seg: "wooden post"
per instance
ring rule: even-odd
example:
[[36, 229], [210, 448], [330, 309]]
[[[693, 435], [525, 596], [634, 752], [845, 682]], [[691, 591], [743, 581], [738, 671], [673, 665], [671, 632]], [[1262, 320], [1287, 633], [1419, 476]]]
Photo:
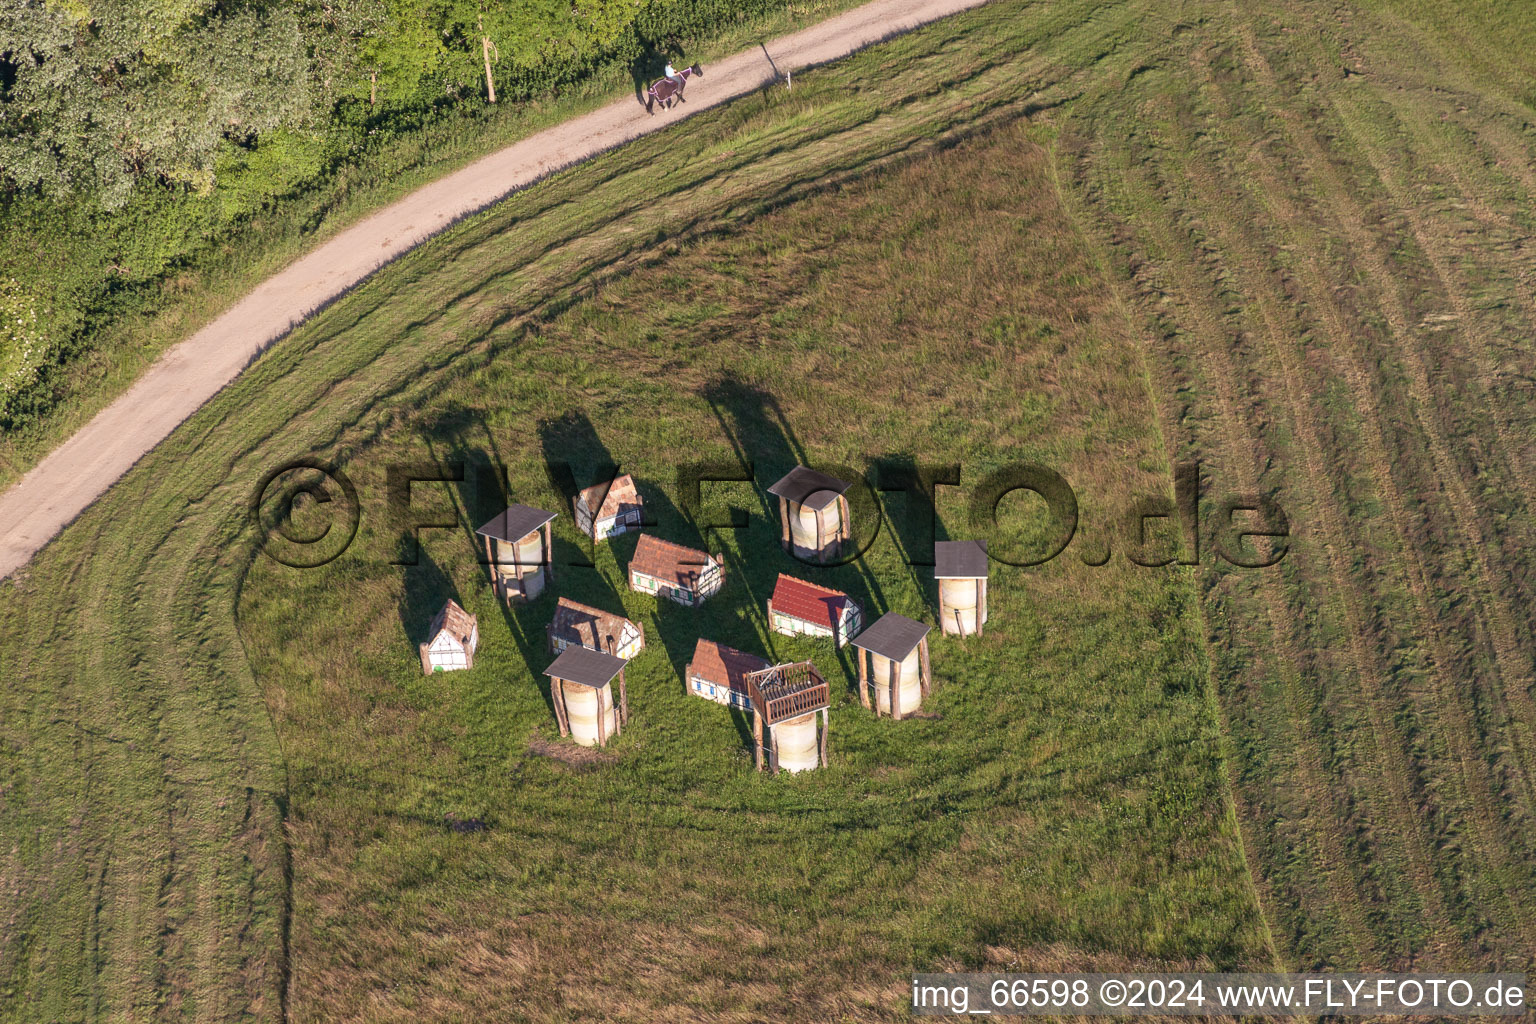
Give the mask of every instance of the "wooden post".
[[781, 543], [785, 551], [790, 550], [791, 542], [791, 533], [787, 499], [780, 495], [779, 502], [782, 528], [781, 533]]
[[872, 707], [869, 695], [866, 691], [866, 652], [861, 648], [854, 646], [854, 652], [857, 664], [858, 686], [861, 703], [866, 709]]
[[851, 513], [849, 504], [844, 495], [839, 495], [837, 499], [840, 511], [840, 526], [838, 538], [838, 552], [839, 558], [843, 553], [845, 543], [851, 540]]
[[553, 562], [552, 522], [544, 524], [545, 539], [544, 552], [545, 567], [543, 567], [547, 573], [546, 581], [551, 584], [554, 579]]
[[980, 637], [983, 633], [983, 629], [987, 610], [987, 579], [984, 577], [978, 580], [978, 602], [976, 635]]
[[[496, 49], [495, 45], [483, 32], [483, 12], [477, 20], [477, 24], [482, 34], [482, 44], [485, 74], [488, 93], [488, 102], [493, 104], [497, 102], [491, 68], [491, 56], [492, 50]], [[499, 49], [496, 53], [499, 60]]]
[[625, 671], [621, 668], [619, 675], [620, 706], [618, 719], [620, 726], [620, 734], [622, 731], [622, 726], [627, 723], [628, 716], [627, 693], [625, 678]]
[[778, 745], [776, 732], [770, 725], [769, 730], [769, 758], [770, 772], [775, 775], [780, 771], [779, 760]]
[[930, 694], [932, 683], [928, 642], [926, 636], [919, 642], [920, 658], [920, 680], [922, 696], [926, 699]]
[[822, 726], [819, 741], [820, 767], [826, 767], [828, 762], [828, 744], [829, 708], [821, 709]]
[[552, 681], [552, 695], [561, 736], [564, 737], [570, 734], [568, 722], [568, 711], [565, 701], [564, 681], [555, 677]]
[[815, 540], [816, 557], [819, 562], [825, 562], [826, 556], [824, 534], [824, 509], [818, 509], [814, 513], [816, 527]]
[[761, 715], [754, 706], [753, 711], [753, 728], [754, 742], [753, 749], [755, 770], [761, 771], [763, 767], [763, 743]]
[[[598, 688], [595, 692], [597, 711], [597, 728], [598, 746], [602, 747], [606, 745], [606, 732], [605, 721], [606, 715], [602, 708], [602, 690]], [[610, 691], [610, 701], [611, 699], [611, 689]]]
[[889, 683], [890, 694], [889, 699], [893, 719], [897, 721], [901, 720], [902, 715], [899, 703], [899, 684], [901, 672], [901, 661], [892, 657], [890, 661], [891, 669]]

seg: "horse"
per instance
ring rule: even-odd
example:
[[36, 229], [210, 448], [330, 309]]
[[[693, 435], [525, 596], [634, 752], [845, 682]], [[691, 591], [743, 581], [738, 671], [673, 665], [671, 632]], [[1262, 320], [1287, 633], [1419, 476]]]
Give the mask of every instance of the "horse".
[[670, 109], [674, 100], [684, 103], [683, 90], [687, 79], [693, 76], [703, 77], [703, 71], [698, 63], [678, 71], [678, 80], [675, 82], [666, 78], [660, 79], [652, 83], [647, 92], [646, 109], [648, 113], [653, 113], [653, 106], [659, 103], [664, 109]]

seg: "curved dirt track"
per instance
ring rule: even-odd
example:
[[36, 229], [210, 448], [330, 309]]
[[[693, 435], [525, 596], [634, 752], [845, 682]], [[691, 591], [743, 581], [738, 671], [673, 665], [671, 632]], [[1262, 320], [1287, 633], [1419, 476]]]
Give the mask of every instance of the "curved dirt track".
[[818, 24], [708, 65], [706, 77], [693, 83], [687, 104], [648, 117], [631, 96], [520, 141], [424, 187], [344, 231], [261, 284], [206, 327], [167, 351], [135, 384], [0, 496], [0, 579], [14, 573], [176, 427], [240, 373], [266, 347], [313, 313], [390, 261], [426, 241], [459, 218], [482, 209], [549, 174], [696, 113], [775, 82], [785, 74], [840, 58], [872, 43], [964, 9], [978, 6], [986, 0], [876, 0]]

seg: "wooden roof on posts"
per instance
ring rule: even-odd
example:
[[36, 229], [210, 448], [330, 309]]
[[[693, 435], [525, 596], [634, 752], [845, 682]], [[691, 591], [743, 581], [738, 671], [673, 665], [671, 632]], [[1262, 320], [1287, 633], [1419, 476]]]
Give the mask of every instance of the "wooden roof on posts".
[[903, 660], [930, 633], [931, 627], [893, 612], [884, 615], [875, 623], [852, 640], [854, 646], [895, 661]]
[[749, 673], [746, 677], [749, 698], [756, 712], [770, 725], [787, 719], [801, 716], [830, 706], [829, 687], [810, 661], [777, 665], [761, 671]]
[[543, 526], [556, 517], [556, 513], [550, 512], [519, 504], [514, 504], [477, 529], [475, 533], [505, 542], [515, 542]]
[[566, 648], [543, 673], [547, 676], [599, 689], [609, 683], [624, 669], [626, 662], [621, 658], [579, 646], [571, 646]]
[[989, 564], [985, 539], [969, 541], [945, 541], [935, 542], [935, 577], [939, 579], [979, 579], [988, 577]]
[[768, 488], [768, 493], [816, 511], [826, 508], [849, 489], [851, 484], [803, 466], [798, 466]]

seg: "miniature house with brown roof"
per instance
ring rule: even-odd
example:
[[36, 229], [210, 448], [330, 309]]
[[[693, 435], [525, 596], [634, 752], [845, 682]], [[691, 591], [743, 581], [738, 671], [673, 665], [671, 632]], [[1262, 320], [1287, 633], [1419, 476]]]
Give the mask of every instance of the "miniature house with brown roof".
[[830, 694], [828, 685], [810, 661], [777, 665], [748, 674], [745, 679], [753, 714], [754, 763], [761, 770], [798, 772], [824, 766], [827, 762], [827, 729], [829, 722]]
[[601, 483], [580, 491], [573, 501], [575, 520], [578, 528], [595, 542], [639, 528], [642, 524], [643, 504], [632, 477], [626, 473], [607, 484]]
[[748, 711], [751, 707], [746, 678], [749, 674], [769, 668], [771, 663], [761, 658], [725, 645], [701, 639], [697, 643], [692, 658], [683, 671], [686, 692], [732, 707]]
[[841, 646], [862, 629], [861, 607], [848, 594], [802, 580], [781, 573], [767, 607], [770, 627], [783, 635], [808, 635], [833, 638], [835, 646]]
[[551, 522], [557, 514], [514, 503], [475, 531], [485, 540], [487, 561], [490, 566], [495, 593], [505, 602], [533, 600], [553, 578]]
[[614, 614], [561, 597], [552, 620], [546, 631], [551, 654], [558, 654], [572, 645], [611, 654], [629, 660], [644, 647], [644, 630], [640, 625], [622, 616]]
[[[865, 707], [872, 706], [865, 682], [875, 694], [874, 706], [877, 714], [888, 713], [896, 720], [918, 709], [932, 689], [927, 637], [931, 627], [896, 613], [888, 613], [852, 641], [856, 654], [860, 698]], [[870, 669], [866, 675], [866, 654]]]
[[641, 534], [628, 570], [632, 590], [667, 598], [685, 605], [694, 605], [718, 591], [723, 584], [724, 569], [719, 559], [705, 552], [662, 540], [651, 534]]
[[451, 598], [433, 619], [429, 629], [427, 641], [419, 645], [419, 653], [424, 674], [473, 668], [474, 655], [478, 642], [478, 629], [476, 617], [468, 613]]
[[[624, 674], [626, 662], [622, 658], [578, 646], [572, 646], [565, 649], [544, 672], [551, 680], [551, 696], [561, 736], [569, 735], [579, 744], [586, 746], [603, 746], [611, 738], [620, 734], [628, 719], [627, 695]], [[617, 678], [619, 700], [615, 703], [612, 683]]]
[[845, 494], [850, 484], [803, 466], [798, 466], [768, 488], [768, 493], [778, 497], [781, 523], [781, 543], [784, 549], [798, 558], [823, 562], [837, 557], [850, 537], [849, 507]]
[[968, 541], [944, 541], [935, 543], [935, 577], [938, 583], [940, 624], [944, 634], [980, 636], [987, 619], [987, 591], [989, 563], [985, 540]]

